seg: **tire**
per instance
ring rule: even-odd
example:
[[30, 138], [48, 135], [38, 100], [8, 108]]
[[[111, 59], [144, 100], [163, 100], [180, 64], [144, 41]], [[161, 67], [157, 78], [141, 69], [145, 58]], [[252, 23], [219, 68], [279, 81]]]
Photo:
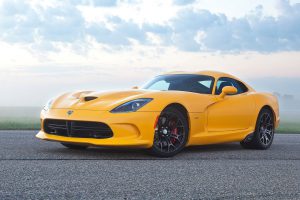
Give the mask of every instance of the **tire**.
[[274, 138], [275, 129], [273, 112], [269, 109], [265, 108], [263, 108], [260, 112], [257, 119], [255, 131], [251, 137], [251, 139], [247, 138], [243, 141], [240, 143], [243, 148], [250, 149], [256, 149], [265, 150], [269, 148], [270, 148]]
[[74, 149], [81, 150], [86, 149], [89, 147], [85, 145], [79, 145], [68, 143], [61, 143], [62, 145], [70, 149]]
[[155, 129], [153, 145], [150, 151], [151, 154], [160, 157], [171, 157], [177, 154], [182, 151], [186, 144], [187, 143], [189, 130], [188, 125], [188, 120], [179, 110], [174, 107], [169, 107], [162, 111], [158, 119], [157, 125]]

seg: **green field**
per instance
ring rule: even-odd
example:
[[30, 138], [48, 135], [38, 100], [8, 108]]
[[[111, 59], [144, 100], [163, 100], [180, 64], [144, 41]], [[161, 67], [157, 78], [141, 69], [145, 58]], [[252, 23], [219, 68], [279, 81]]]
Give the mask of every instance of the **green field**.
[[34, 118], [12, 118], [8, 119], [0, 119], [0, 130], [36, 130], [40, 128], [40, 123], [38, 119]]
[[0, 107], [0, 130], [36, 130], [40, 128], [39, 118], [39, 114], [42, 108], [38, 107]]
[[300, 123], [292, 122], [284, 122], [284, 121], [280, 123], [280, 125], [276, 131], [276, 132], [285, 133], [299, 133], [300, 135]]
[[[35, 107], [25, 107], [27, 108], [22, 107], [16, 108], [18, 107], [2, 108], [0, 106], [0, 130], [37, 130], [40, 128], [39, 115], [41, 108]], [[300, 112], [298, 116], [297, 112], [296, 114], [282, 114], [281, 118], [281, 122], [279, 127], [276, 132], [285, 133], [300, 133]]]

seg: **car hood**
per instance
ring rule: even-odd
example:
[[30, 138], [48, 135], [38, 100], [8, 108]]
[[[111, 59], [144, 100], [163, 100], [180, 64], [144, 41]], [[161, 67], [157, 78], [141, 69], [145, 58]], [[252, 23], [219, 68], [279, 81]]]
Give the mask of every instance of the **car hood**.
[[111, 110], [121, 104], [137, 98], [151, 98], [151, 93], [155, 93], [154, 91], [140, 90], [129, 90], [125, 91], [117, 91], [103, 92], [85, 91], [69, 93], [62, 95], [54, 100], [51, 109], [75, 109], [96, 110], [104, 110], [102, 111]]

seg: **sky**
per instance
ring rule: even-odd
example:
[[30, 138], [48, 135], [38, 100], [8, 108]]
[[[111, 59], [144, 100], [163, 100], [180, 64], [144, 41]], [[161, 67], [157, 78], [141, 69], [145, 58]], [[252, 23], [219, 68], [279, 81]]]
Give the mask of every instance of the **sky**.
[[127, 89], [137, 85], [141, 85], [152, 77], [168, 71], [190, 71], [213, 70], [226, 72], [235, 75], [261, 90], [291, 94], [300, 92], [299, 86], [300, 82], [300, 0], [191, 0], [69, 0], [65, 1], [13, 0], [0, 0], [0, 89], [1, 93], [0, 106], [41, 106], [50, 98], [68, 91], [85, 90], [98, 90]]

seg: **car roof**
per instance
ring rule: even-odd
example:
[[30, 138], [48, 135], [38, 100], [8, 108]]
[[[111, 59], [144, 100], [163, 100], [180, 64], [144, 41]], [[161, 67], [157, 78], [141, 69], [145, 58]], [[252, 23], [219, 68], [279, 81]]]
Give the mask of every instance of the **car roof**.
[[221, 77], [226, 77], [238, 79], [238, 78], [226, 73], [215, 71], [198, 71], [194, 72], [182, 71], [172, 71], [174, 72], [170, 72], [164, 73], [164, 75], [173, 74], [193, 74], [204, 75], [211, 76], [216, 78]]
[[240, 79], [232, 75], [225, 73], [217, 71], [212, 71], [206, 70], [208, 71], [198, 71], [194, 72], [184, 71], [176, 71], [164, 73], [163, 75], [181, 74], [187, 74], [204, 75], [214, 77], [216, 80], [221, 77], [225, 77], [232, 78], [241, 82], [245, 84], [248, 88], [250, 90], [254, 91], [254, 89], [246, 83]]

